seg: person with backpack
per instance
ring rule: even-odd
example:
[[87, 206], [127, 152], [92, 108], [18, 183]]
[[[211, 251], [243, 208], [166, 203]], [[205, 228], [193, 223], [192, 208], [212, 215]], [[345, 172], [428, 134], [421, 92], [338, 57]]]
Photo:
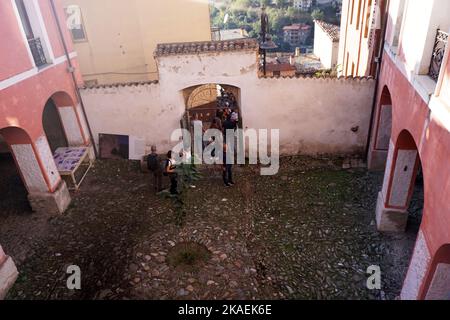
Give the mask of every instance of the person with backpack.
[[170, 186], [170, 194], [173, 195], [177, 195], [178, 193], [178, 175], [176, 171], [176, 167], [175, 162], [172, 156], [172, 151], [167, 152], [167, 158], [165, 164], [165, 166], [164, 175], [169, 177], [171, 185]]
[[147, 160], [147, 166], [149, 170], [153, 175], [154, 179], [154, 188], [157, 193], [162, 191], [163, 189], [162, 185], [163, 173], [163, 169], [161, 165], [162, 162], [159, 155], [157, 154], [157, 150], [156, 146], [152, 146], [151, 149], [151, 154], [148, 155]]

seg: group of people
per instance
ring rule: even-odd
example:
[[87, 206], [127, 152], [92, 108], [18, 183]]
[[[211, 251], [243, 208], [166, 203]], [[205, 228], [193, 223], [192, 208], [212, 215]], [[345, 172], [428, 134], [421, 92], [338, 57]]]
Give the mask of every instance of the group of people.
[[[147, 157], [147, 167], [152, 174], [154, 179], [154, 188], [157, 193], [163, 191], [163, 176], [170, 178], [170, 194], [174, 195], [178, 195], [178, 183], [177, 164], [172, 151], [168, 152], [165, 160], [162, 160], [158, 154], [156, 146], [151, 146], [151, 153]], [[226, 108], [222, 109], [218, 109], [209, 129], [217, 129], [223, 133], [223, 162], [222, 166], [224, 187], [229, 187], [234, 186], [233, 175], [232, 169], [234, 164], [227, 160], [227, 154], [229, 146], [226, 140], [226, 136], [227, 130], [236, 130], [238, 126], [239, 117], [238, 113], [230, 108]], [[203, 132], [206, 131], [201, 120], [200, 121], [198, 113], [196, 113], [192, 122], [193, 127], [197, 121], [197, 125], [201, 125]], [[186, 160], [186, 154], [180, 154], [180, 157]], [[215, 139], [213, 139], [208, 143], [213, 143]], [[203, 147], [207, 147], [207, 142]]]
[[171, 151], [168, 152], [165, 160], [162, 160], [160, 156], [157, 152], [156, 146], [151, 146], [151, 153], [147, 157], [147, 167], [153, 176], [154, 182], [154, 188], [157, 193], [164, 191], [163, 184], [163, 176], [169, 177], [170, 181], [170, 188], [169, 190], [170, 194], [175, 195], [179, 194], [178, 191], [178, 175], [176, 169], [176, 162], [173, 156], [173, 152]]

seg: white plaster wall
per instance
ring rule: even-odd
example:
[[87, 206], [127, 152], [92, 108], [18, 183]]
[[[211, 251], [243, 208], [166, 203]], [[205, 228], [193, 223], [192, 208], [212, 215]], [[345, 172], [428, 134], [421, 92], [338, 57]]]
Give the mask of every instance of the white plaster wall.
[[384, 178], [382, 190], [383, 199], [386, 200], [389, 186], [389, 183], [391, 179], [391, 175], [395, 173], [392, 170], [392, 166], [394, 158], [395, 146], [395, 145], [391, 140], [389, 144], [389, 148], [388, 155], [386, 163]]
[[[280, 129], [280, 146], [282, 154], [305, 154], [312, 155], [325, 153], [344, 154], [362, 152], [366, 144], [370, 117], [370, 107], [375, 83], [371, 80], [320, 79], [260, 79], [255, 85], [242, 93], [245, 113], [246, 126], [256, 128]], [[358, 127], [358, 131], [356, 133], [351, 130]]]
[[447, 32], [450, 28], [450, 19], [448, 18], [450, 13], [450, 1], [446, 0], [409, 0], [406, 5], [400, 40], [401, 45], [408, 71], [418, 74], [427, 74], [434, 44], [434, 41], [438, 27]]
[[378, 126], [378, 130], [376, 139], [376, 150], [388, 150], [389, 146], [392, 128], [392, 105], [382, 105], [380, 109], [380, 121]]
[[316, 22], [315, 26], [314, 45], [314, 55], [318, 57], [325, 69], [330, 69], [336, 66], [338, 58], [339, 42], [333, 42], [330, 37], [326, 34], [320, 26]]
[[60, 180], [60, 175], [57, 168], [50, 148], [47, 140], [46, 136], [42, 136], [37, 139], [35, 144], [36, 148], [36, 151], [39, 155], [43, 165], [46, 172], [47, 177], [48, 177], [52, 188], [56, 187]]
[[29, 192], [47, 192], [49, 191], [33, 149], [31, 145], [20, 144], [22, 145], [12, 145], [11, 147], [22, 175], [25, 183]]
[[[255, 51], [243, 52], [212, 53], [197, 55], [166, 56], [158, 58], [160, 77], [159, 84], [88, 89], [82, 90], [82, 95], [97, 144], [99, 133], [130, 135], [134, 141], [144, 140], [146, 145], [156, 144], [162, 152], [174, 145], [169, 142], [172, 131], [180, 127], [180, 120], [185, 111], [185, 103], [182, 90], [196, 85], [213, 83], [232, 85], [241, 88], [240, 103], [244, 128], [263, 129], [280, 129], [281, 149], [282, 154], [300, 154], [337, 153], [342, 154], [362, 152], [366, 143], [375, 81], [363, 79], [311, 79], [299, 78], [261, 79], [257, 77], [257, 56]], [[360, 127], [357, 133], [351, 132], [353, 127]]]
[[79, 146], [84, 144], [83, 138], [81, 132], [78, 121], [75, 111], [74, 107], [71, 106], [67, 107], [59, 107], [58, 109], [68, 142], [70, 146]]
[[[150, 84], [146, 85], [105, 88], [86, 89], [81, 91], [88, 119], [89, 119], [95, 142], [98, 146], [99, 133], [108, 134], [129, 135], [133, 141], [140, 139], [145, 140], [147, 146], [155, 144], [159, 147], [160, 151], [169, 150], [171, 146], [169, 139], [173, 129], [180, 127], [180, 120], [184, 112], [184, 107], [180, 104], [163, 104], [160, 97], [160, 85]], [[177, 95], [176, 92], [171, 95]]]
[[415, 166], [418, 155], [417, 150], [398, 150], [398, 152], [394, 174], [392, 182], [391, 193], [389, 204], [390, 206], [401, 207], [405, 207], [409, 204], [407, 203], [411, 185], [413, 182], [412, 180], [415, 173]]
[[83, 133], [87, 140], [88, 138], [89, 140], [89, 132], [86, 120], [83, 113], [82, 108], [80, 104], [78, 104], [76, 110], [80, 120]]

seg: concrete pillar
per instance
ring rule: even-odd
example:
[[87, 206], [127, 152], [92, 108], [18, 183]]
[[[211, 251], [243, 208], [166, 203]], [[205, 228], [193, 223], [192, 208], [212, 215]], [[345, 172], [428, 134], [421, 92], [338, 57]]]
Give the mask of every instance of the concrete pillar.
[[[33, 209], [33, 211], [52, 215], [61, 214], [70, 206], [71, 198], [66, 183], [62, 180], [55, 163], [47, 140], [45, 136], [42, 136], [35, 141], [35, 152], [39, 160], [38, 167], [34, 167], [35, 174], [42, 176], [46, 184], [45, 188], [41, 187], [38, 189], [29, 189], [29, 193], [28, 198]], [[22, 172], [22, 166], [19, 164]], [[37, 172], [39, 169], [41, 172]]]
[[85, 137], [82, 126], [82, 122], [80, 117], [76, 108], [72, 106], [63, 106], [58, 108], [59, 114], [64, 128], [69, 146], [77, 147], [82, 146], [86, 144]]
[[9, 290], [15, 282], [18, 276], [18, 272], [16, 267], [11, 257], [7, 256], [0, 245], [0, 300], [3, 300]]
[[420, 229], [414, 250], [412, 258], [403, 286], [402, 291], [400, 296], [402, 300], [415, 300], [419, 299], [420, 291], [421, 288], [425, 279], [425, 276], [431, 262], [431, 257], [426, 240], [422, 231]]
[[404, 232], [405, 230], [408, 218], [408, 209], [411, 198], [418, 169], [419, 161], [418, 153], [416, 149], [406, 149], [396, 148], [392, 140], [390, 143], [386, 166], [383, 188], [378, 197], [376, 213], [376, 218], [378, 230], [384, 232]]
[[30, 142], [12, 143], [11, 148], [13, 154], [18, 168], [28, 192], [28, 197], [33, 211], [50, 215], [63, 213], [67, 208], [71, 201], [69, 192], [65, 183], [61, 178], [56, 166], [47, 140], [45, 136], [42, 136], [33, 143]]

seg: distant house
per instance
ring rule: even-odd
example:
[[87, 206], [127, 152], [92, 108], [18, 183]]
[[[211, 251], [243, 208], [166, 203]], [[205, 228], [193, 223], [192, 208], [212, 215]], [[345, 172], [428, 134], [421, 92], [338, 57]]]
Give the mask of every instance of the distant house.
[[311, 10], [311, 9], [313, 2], [312, 0], [294, 0], [293, 3], [294, 8], [304, 12]]
[[291, 46], [296, 47], [294, 46], [299, 46], [305, 43], [309, 36], [310, 36], [312, 27], [308, 25], [303, 23], [298, 23], [300, 24], [293, 24], [289, 26], [285, 26], [283, 29], [284, 35], [284, 42], [289, 43]]
[[340, 31], [340, 27], [320, 20], [315, 20], [314, 51], [314, 55], [319, 58], [324, 68], [328, 69], [335, 68], [338, 62], [339, 48]]
[[296, 72], [296, 67], [288, 63], [268, 63], [266, 67], [266, 75], [270, 77], [271, 76], [295, 76]]

